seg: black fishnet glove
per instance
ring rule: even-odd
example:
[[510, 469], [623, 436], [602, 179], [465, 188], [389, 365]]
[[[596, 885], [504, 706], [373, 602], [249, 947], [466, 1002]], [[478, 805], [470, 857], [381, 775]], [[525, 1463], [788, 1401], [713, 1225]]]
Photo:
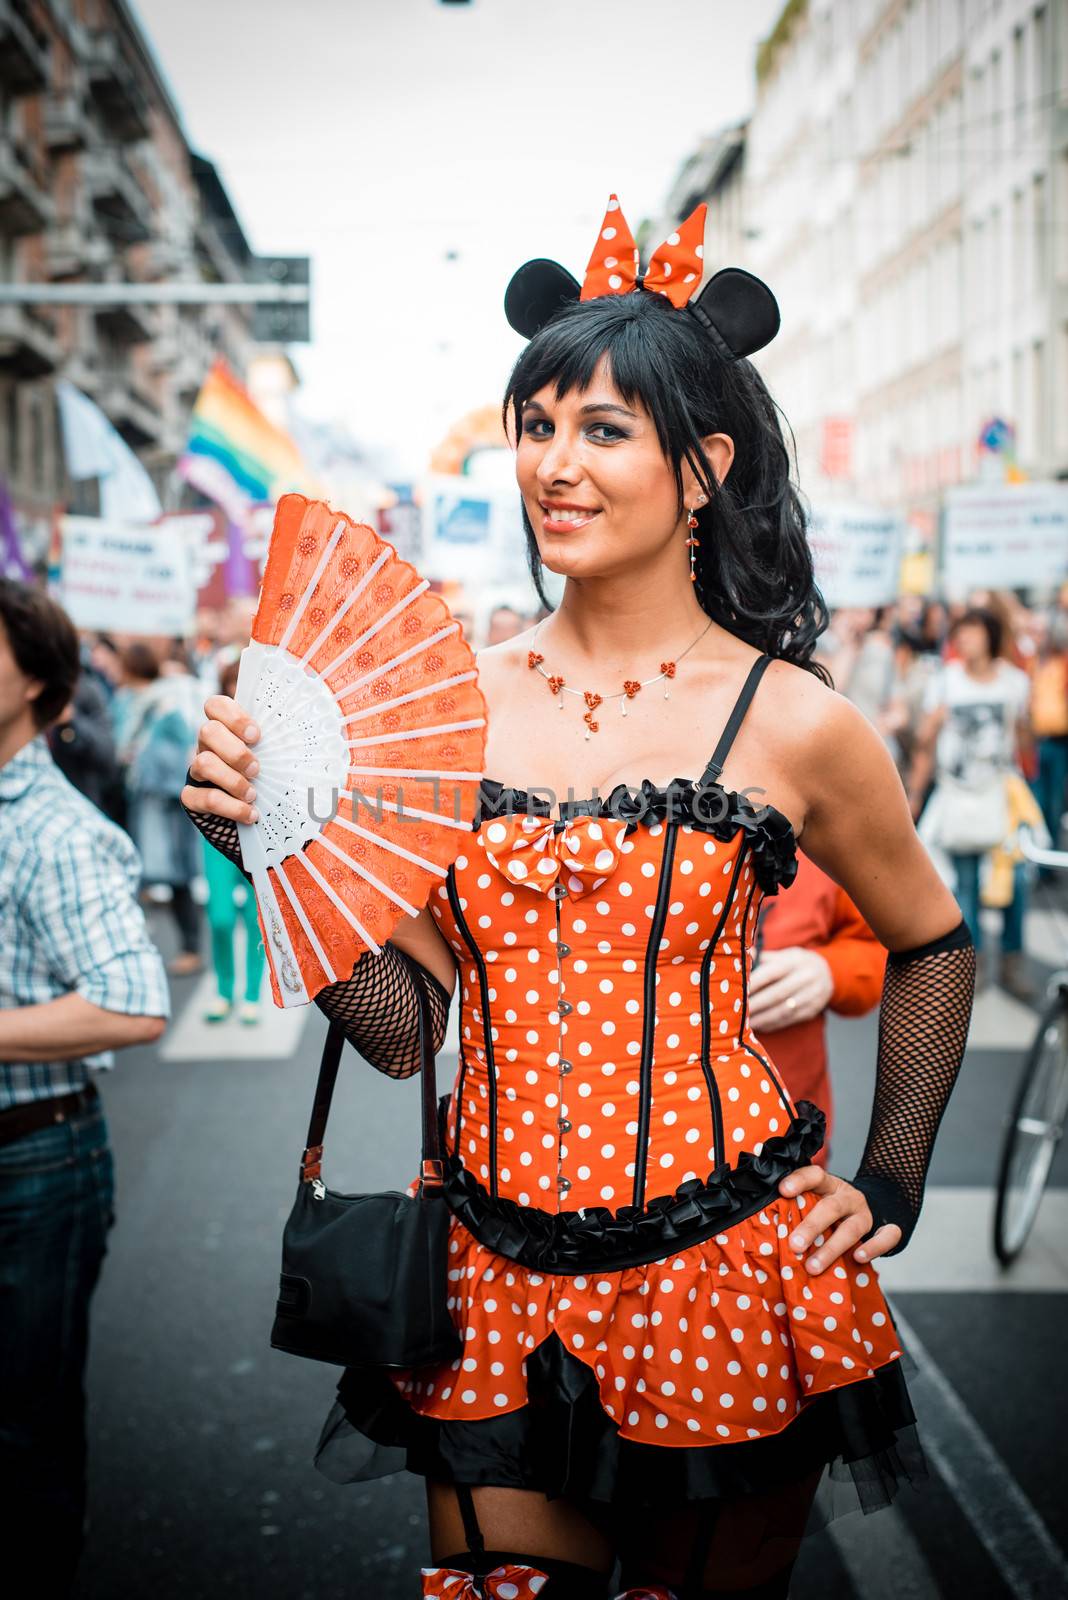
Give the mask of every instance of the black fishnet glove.
[[[378, 956], [369, 951], [358, 960], [350, 978], [325, 987], [314, 1001], [330, 1020], [341, 1023], [347, 1040], [375, 1069], [391, 1077], [408, 1077], [421, 1069], [418, 1036], [418, 999], [416, 971], [425, 980], [430, 1006], [433, 1048], [436, 1054], [443, 1046], [451, 1003], [449, 991], [423, 965], [387, 940]], [[242, 864], [237, 824], [229, 819], [183, 810], [207, 842], [233, 862], [252, 883]], [[213, 787], [188, 775], [187, 784], [196, 787]]]
[[887, 1222], [900, 1226], [903, 1235], [898, 1244], [883, 1255], [895, 1255], [907, 1245], [919, 1215], [935, 1137], [963, 1058], [974, 996], [976, 957], [970, 934], [963, 919], [955, 930], [913, 951], [888, 954], [879, 1021], [876, 1086], [872, 1117], [864, 1153], [853, 1183], [866, 1197], [874, 1219], [873, 1231]]

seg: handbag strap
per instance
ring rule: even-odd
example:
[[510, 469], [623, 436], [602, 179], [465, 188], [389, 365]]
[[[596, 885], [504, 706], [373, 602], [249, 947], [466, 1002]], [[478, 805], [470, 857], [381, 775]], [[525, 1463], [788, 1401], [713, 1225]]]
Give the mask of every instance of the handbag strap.
[[[415, 985], [418, 1009], [418, 1033], [421, 1073], [422, 1160], [420, 1178], [421, 1191], [440, 1188], [444, 1179], [437, 1114], [436, 1074], [429, 998], [424, 977], [418, 963], [401, 952], [404, 956]], [[342, 1023], [331, 1020], [323, 1049], [305, 1148], [300, 1167], [301, 1182], [320, 1182], [324, 1138], [345, 1039]]]

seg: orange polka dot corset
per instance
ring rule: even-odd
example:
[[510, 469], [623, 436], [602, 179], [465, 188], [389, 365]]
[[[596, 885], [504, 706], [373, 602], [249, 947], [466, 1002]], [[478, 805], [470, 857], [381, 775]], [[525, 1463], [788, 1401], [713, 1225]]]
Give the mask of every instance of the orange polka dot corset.
[[762, 896], [791, 881], [796, 864], [792, 831], [780, 813], [761, 813], [719, 790], [720, 809], [698, 812], [692, 785], [677, 782], [662, 791], [647, 783], [635, 797], [621, 785], [604, 803], [576, 802], [563, 818], [528, 810], [529, 797], [487, 782], [470, 849], [458, 857], [431, 901], [432, 913], [459, 960], [461, 1056], [446, 1127], [449, 1147], [491, 1196], [547, 1211], [638, 1206], [735, 1161], [743, 1151], [759, 1157], [765, 1141], [785, 1134], [796, 1114], [771, 1060], [747, 1022], [747, 991], [751, 946]]

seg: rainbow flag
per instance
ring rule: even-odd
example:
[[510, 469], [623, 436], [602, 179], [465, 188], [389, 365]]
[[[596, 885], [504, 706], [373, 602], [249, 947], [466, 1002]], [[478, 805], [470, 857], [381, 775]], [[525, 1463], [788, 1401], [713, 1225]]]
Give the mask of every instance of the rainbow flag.
[[252, 504], [276, 500], [283, 492], [307, 490], [311, 477], [294, 441], [263, 414], [223, 359], [218, 358], [213, 364], [199, 394], [191, 415], [189, 438], [177, 468], [181, 476], [223, 508], [234, 522], [242, 522]]

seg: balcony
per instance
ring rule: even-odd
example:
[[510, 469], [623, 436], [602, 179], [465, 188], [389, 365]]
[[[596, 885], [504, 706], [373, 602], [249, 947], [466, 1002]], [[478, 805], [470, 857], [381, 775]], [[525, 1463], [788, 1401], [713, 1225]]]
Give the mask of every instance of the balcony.
[[80, 94], [72, 90], [54, 90], [48, 94], [44, 104], [43, 129], [45, 143], [50, 152], [58, 154], [83, 148], [88, 141], [88, 121]]
[[25, 6], [17, 0], [0, 0], [0, 85], [12, 96], [34, 94], [46, 89], [49, 76], [49, 44], [28, 17]]
[[27, 151], [16, 141], [0, 134], [0, 235], [12, 237], [41, 232], [52, 219], [53, 205], [44, 182], [38, 174]]
[[90, 35], [87, 65], [90, 94], [112, 133], [122, 141], [130, 142], [146, 138], [150, 130], [149, 103], [131, 64], [126, 57], [116, 35], [98, 30]]
[[100, 333], [105, 342], [126, 346], [150, 342], [155, 339], [158, 329], [157, 307], [139, 303], [124, 303], [120, 301], [94, 310], [94, 316]]
[[174, 392], [182, 405], [191, 409], [200, 391], [211, 365], [211, 355], [206, 353], [200, 354], [187, 348], [181, 351], [174, 366], [171, 377]]
[[101, 373], [95, 397], [98, 404], [128, 444], [135, 449], [158, 445], [163, 431], [163, 420], [158, 407], [152, 398], [144, 392], [128, 368], [105, 368]]
[[103, 148], [87, 151], [83, 158], [83, 172], [90, 201], [97, 220], [103, 231], [119, 246], [143, 242], [149, 238], [152, 230], [152, 212], [149, 200], [117, 152]]
[[54, 280], [96, 275], [114, 256], [114, 250], [109, 243], [94, 232], [91, 226], [69, 219], [50, 229], [46, 238], [47, 273]]
[[60, 361], [60, 351], [51, 322], [33, 308], [14, 304], [0, 304], [0, 373], [22, 379], [42, 377], [54, 371]]

